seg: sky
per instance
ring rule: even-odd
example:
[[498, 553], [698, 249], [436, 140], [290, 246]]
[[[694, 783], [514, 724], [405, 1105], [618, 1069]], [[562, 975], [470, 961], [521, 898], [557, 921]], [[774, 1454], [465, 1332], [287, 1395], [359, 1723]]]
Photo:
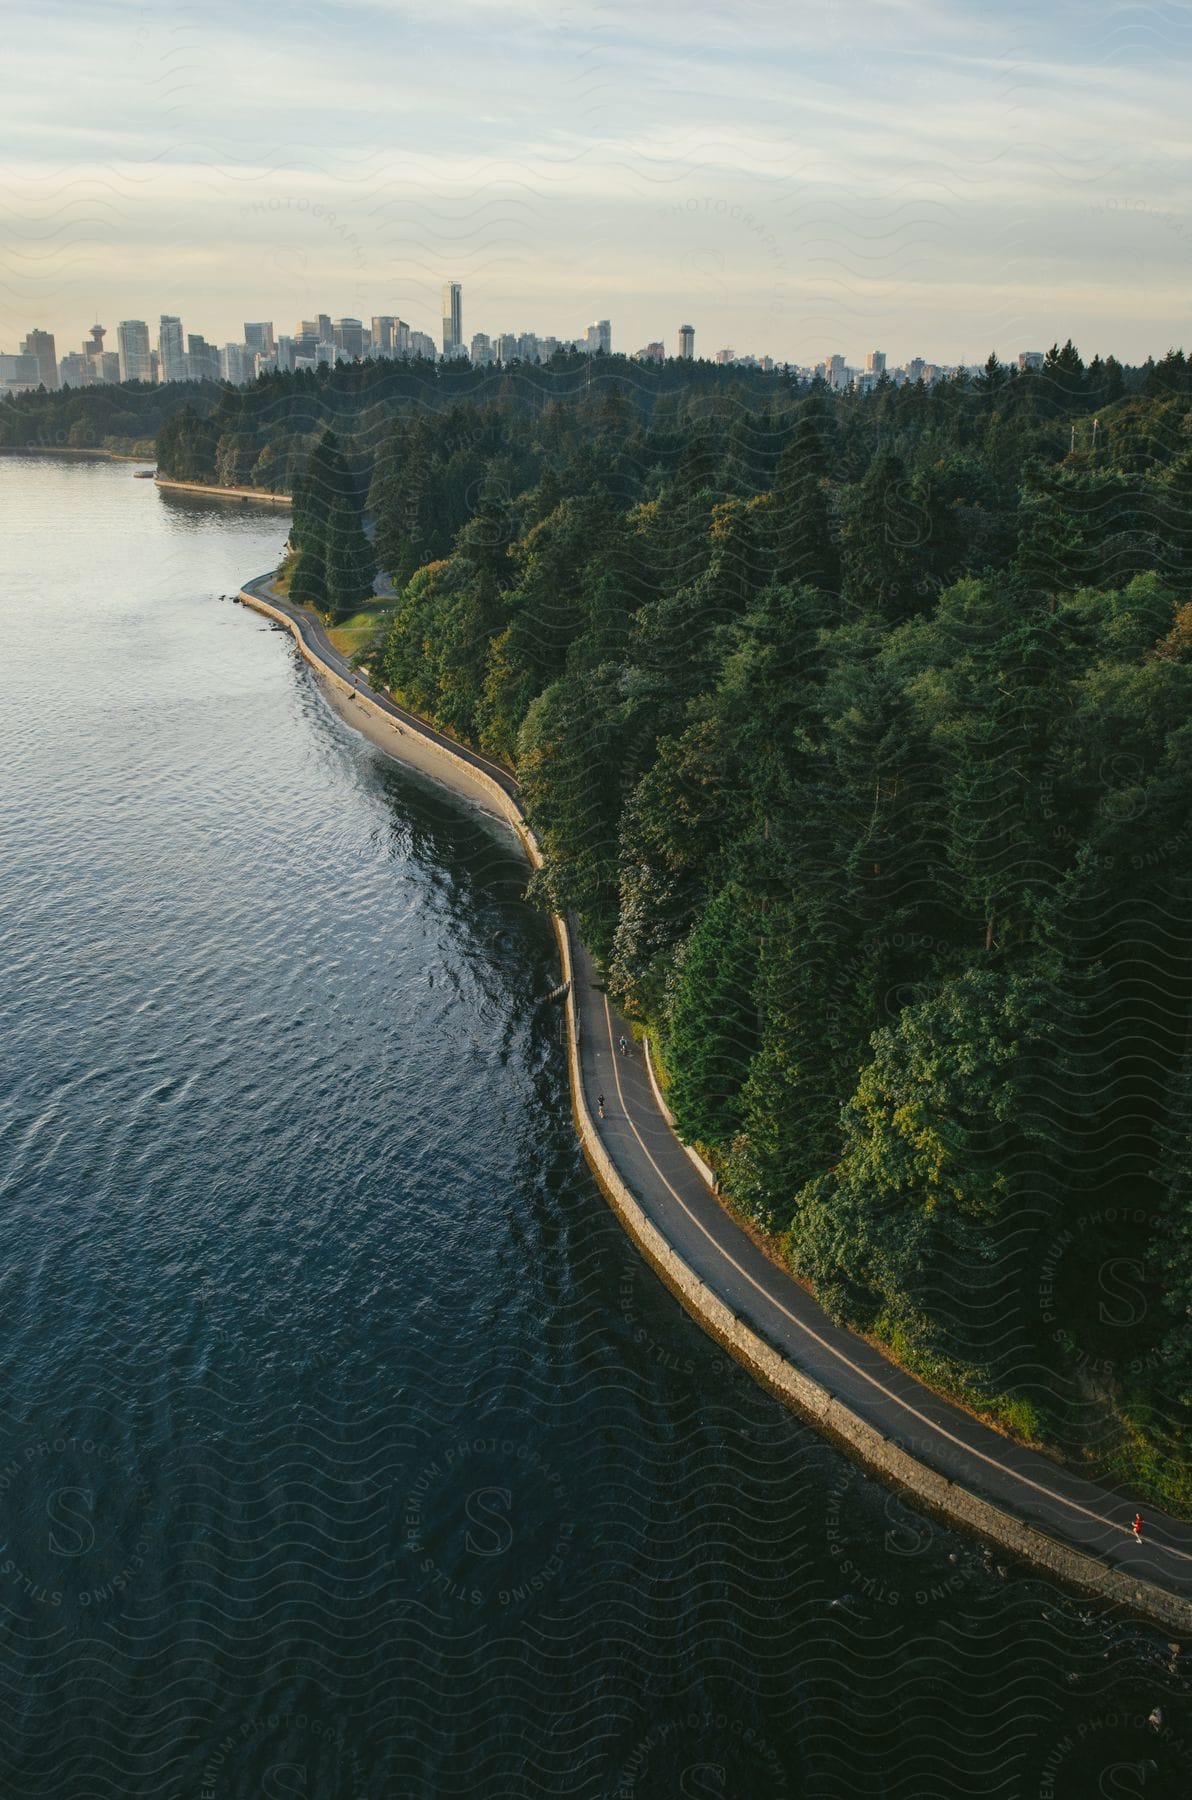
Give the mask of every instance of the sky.
[[270, 319], [285, 333], [302, 317], [395, 313], [438, 337], [442, 280], [463, 282], [465, 334], [531, 330], [567, 339], [607, 316], [621, 352], [660, 338], [673, 354], [680, 322], [695, 326], [697, 355], [732, 349], [808, 365], [834, 353], [971, 364], [1064, 340], [1132, 362], [1192, 340], [1187, 321], [1192, 282], [1192, 0], [1147, 6], [1083, 3], [976, 5], [969, 0], [721, 0], [721, 4], [456, 0], [433, 11], [380, 0], [191, 5], [168, 0], [47, 0], [8, 13], [0, 138], [0, 349], [9, 350], [34, 326], [55, 332], [59, 354], [77, 346], [98, 314], [114, 347], [117, 320], [175, 314], [214, 343], [241, 340], [244, 320]]

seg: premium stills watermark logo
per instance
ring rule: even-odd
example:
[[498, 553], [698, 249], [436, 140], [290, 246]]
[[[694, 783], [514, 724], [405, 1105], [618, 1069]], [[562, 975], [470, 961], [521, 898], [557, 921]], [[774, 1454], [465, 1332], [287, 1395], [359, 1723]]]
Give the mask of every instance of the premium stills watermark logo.
[[916, 1511], [894, 1491], [881, 1491], [880, 1539], [876, 1537], [873, 1520], [855, 1515], [867, 1480], [855, 1465], [842, 1463], [827, 1493], [824, 1534], [833, 1577], [846, 1587], [833, 1603], [845, 1612], [875, 1609], [882, 1615], [899, 1609], [944, 1606], [977, 1588], [990, 1576], [990, 1561], [971, 1546], [961, 1544], [925, 1515]]
[[0, 1591], [17, 1611], [23, 1602], [53, 1610], [97, 1611], [119, 1606], [135, 1583], [153, 1549], [145, 1523], [150, 1488], [133, 1457], [125, 1450], [90, 1434], [61, 1434], [33, 1439], [0, 1459], [0, 1512], [4, 1520], [4, 1537], [0, 1547]]
[[1107, 1709], [1075, 1722], [1045, 1746], [1023, 1791], [1030, 1800], [1150, 1800], [1150, 1796], [1182, 1796], [1192, 1792], [1192, 1745], [1166, 1721], [1161, 1704], [1148, 1713], [1138, 1708]]
[[610, 1792], [614, 1800], [752, 1800], [785, 1800], [793, 1793], [782, 1757], [774, 1744], [733, 1706], [719, 1708], [695, 1707], [679, 1718], [654, 1725], [636, 1744], [619, 1769]]
[[416, 1580], [442, 1602], [468, 1609], [517, 1609], [557, 1584], [574, 1539], [575, 1527], [561, 1470], [535, 1445], [512, 1437], [475, 1435], [455, 1440], [422, 1466], [404, 1490], [401, 1515], [402, 1540]]
[[359, 1750], [347, 1738], [340, 1723], [311, 1710], [276, 1709], [244, 1720], [227, 1730], [203, 1761], [196, 1800], [220, 1800], [249, 1793], [264, 1800], [368, 1800], [367, 1776]]

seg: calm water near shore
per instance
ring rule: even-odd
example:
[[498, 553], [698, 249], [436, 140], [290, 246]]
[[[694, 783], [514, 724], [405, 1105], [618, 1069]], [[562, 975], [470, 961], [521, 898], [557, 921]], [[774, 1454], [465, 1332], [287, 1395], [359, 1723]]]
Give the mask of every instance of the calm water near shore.
[[682, 1313], [623, 1237], [581, 1160], [570, 1125], [550, 929], [522, 899], [526, 871], [512, 835], [454, 796], [388, 762], [329, 714], [283, 632], [219, 597], [276, 559], [286, 516], [157, 490], [122, 464], [0, 458], [0, 1234], [0, 1793], [28, 1796], [542, 1797], [851, 1800], [851, 1796], [1177, 1796], [1192, 1793], [1192, 1665], [1155, 1634], [995, 1561], [886, 1494], [757, 1388]]

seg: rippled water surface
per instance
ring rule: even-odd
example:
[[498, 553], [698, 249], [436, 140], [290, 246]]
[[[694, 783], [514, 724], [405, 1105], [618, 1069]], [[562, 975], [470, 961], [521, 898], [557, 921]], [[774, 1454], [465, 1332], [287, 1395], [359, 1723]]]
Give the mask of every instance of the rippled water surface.
[[1192, 1790], [1192, 1728], [1181, 1661], [1159, 1637], [995, 1562], [886, 1495], [776, 1404], [704, 1338], [635, 1256], [582, 1164], [570, 1129], [550, 930], [523, 902], [524, 869], [511, 835], [448, 793], [388, 763], [329, 714], [284, 635], [220, 596], [275, 559], [286, 521], [260, 509], [165, 495], [118, 464], [0, 458], [0, 598], [4, 680], [0, 725], [0, 1634], [0, 1792], [32, 1796], [429, 1796], [734, 1797], [1185, 1795]]

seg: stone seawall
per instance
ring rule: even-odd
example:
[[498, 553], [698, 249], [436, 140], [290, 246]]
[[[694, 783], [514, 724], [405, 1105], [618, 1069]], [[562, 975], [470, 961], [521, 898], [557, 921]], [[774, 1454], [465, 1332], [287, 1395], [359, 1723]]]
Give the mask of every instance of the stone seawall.
[[[697, 1323], [814, 1428], [846, 1451], [854, 1460], [942, 1520], [997, 1547], [1011, 1557], [1045, 1571], [1069, 1587], [1110, 1600], [1183, 1637], [1192, 1637], [1192, 1601], [1110, 1566], [1047, 1535], [940, 1474], [891, 1441], [769, 1345], [701, 1280], [650, 1220], [609, 1157], [585, 1098], [579, 1054], [579, 1019], [569, 927], [562, 917], [552, 916], [567, 990], [565, 1004], [569, 1085], [574, 1123], [584, 1155], [609, 1203], [640, 1252]], [[513, 797], [484, 771], [423, 732], [419, 732], [419, 751], [430, 752], [450, 784], [483, 800], [488, 808], [513, 826], [534, 867], [541, 867], [542, 854]], [[392, 717], [329, 667], [305, 641], [295, 620], [248, 589], [241, 589], [240, 600], [289, 628], [307, 662], [330, 684], [392, 729]], [[398, 741], [388, 753], [401, 761], [404, 747]]]

